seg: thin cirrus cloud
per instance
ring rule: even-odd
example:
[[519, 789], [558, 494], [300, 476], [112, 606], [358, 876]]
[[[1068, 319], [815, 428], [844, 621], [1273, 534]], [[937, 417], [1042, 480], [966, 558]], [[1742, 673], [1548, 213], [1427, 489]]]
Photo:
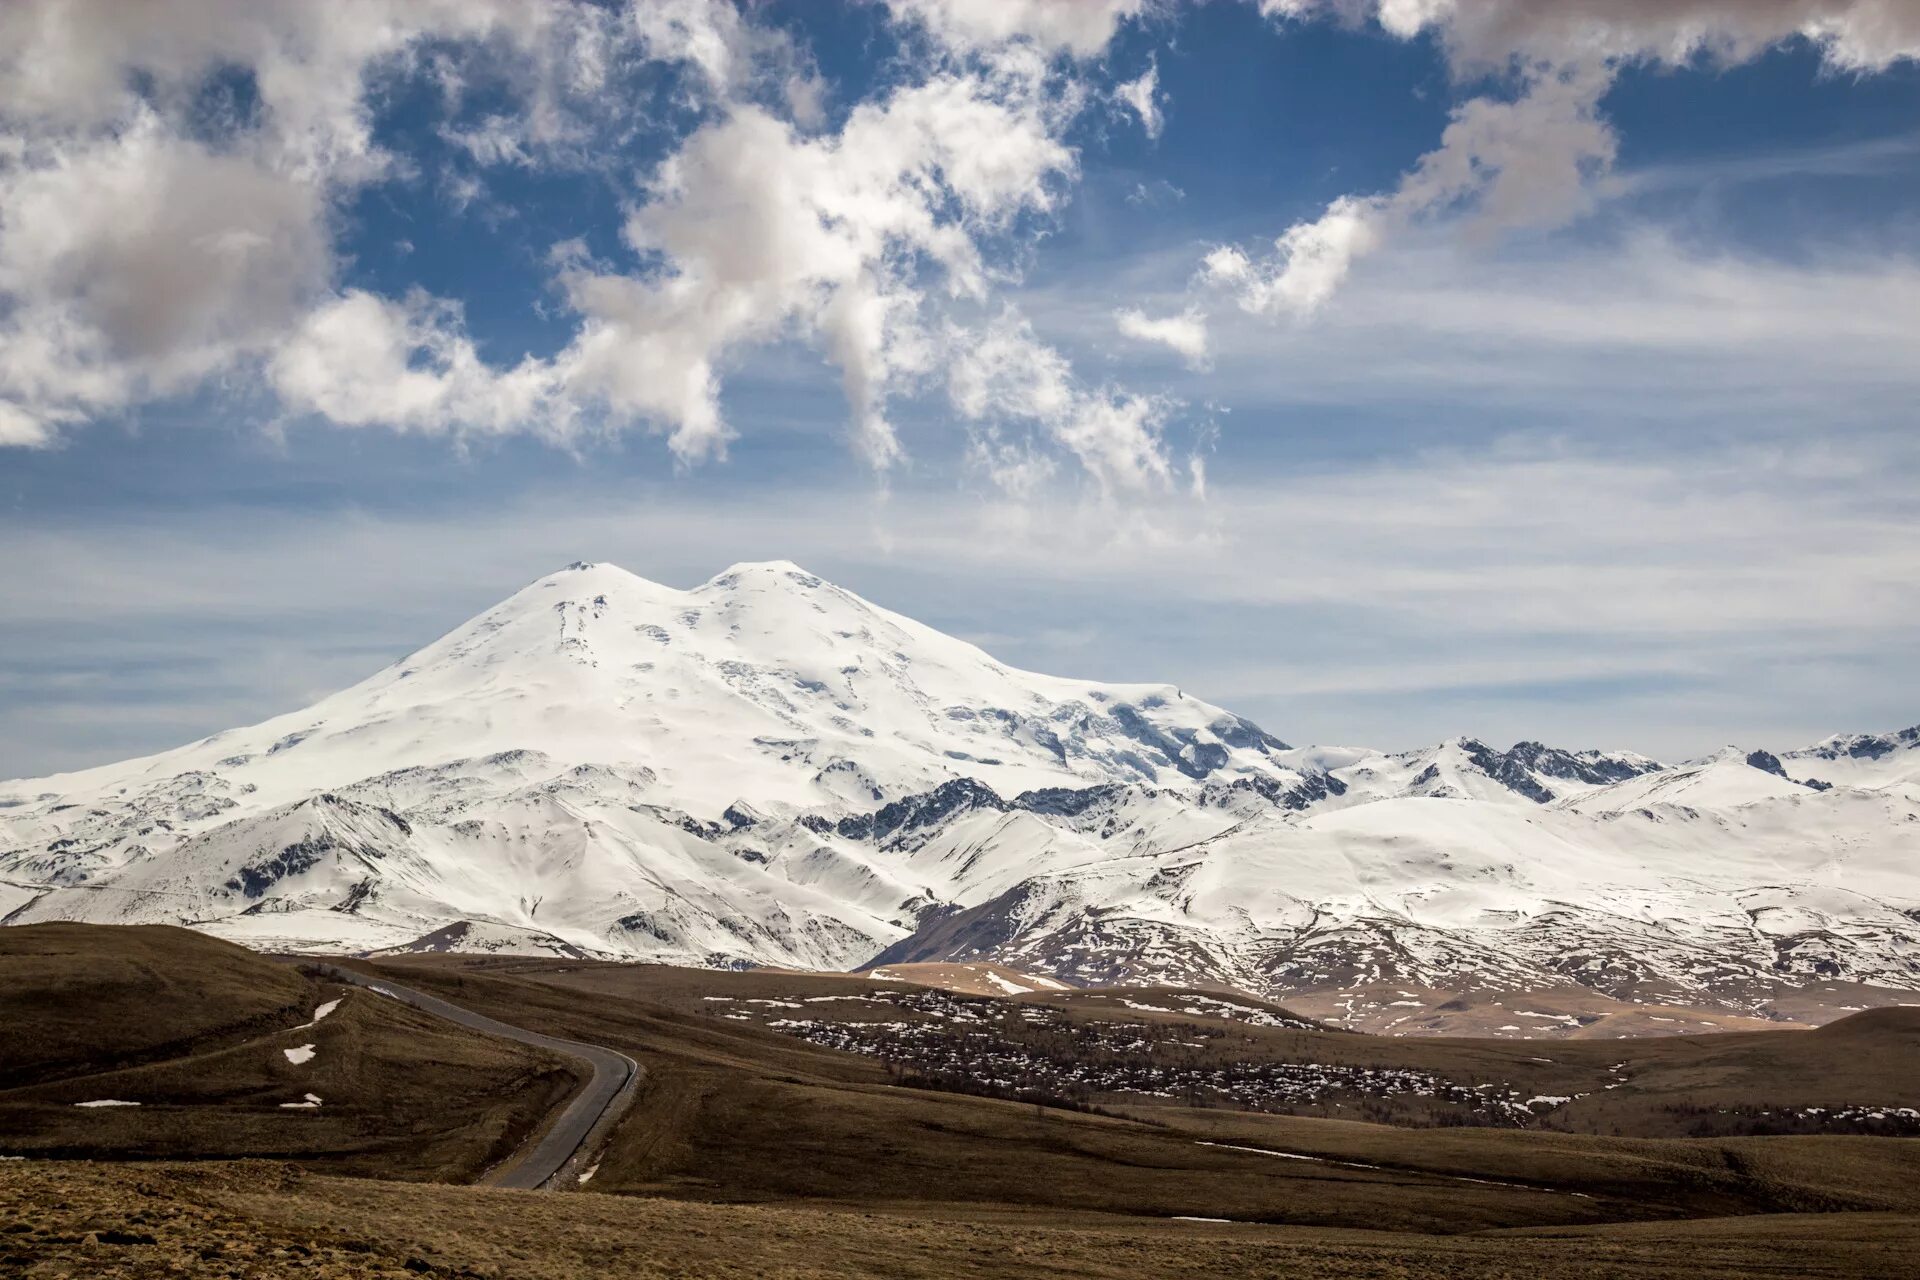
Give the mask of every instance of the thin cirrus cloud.
[[[0, 595], [14, 604], [0, 624], [0, 689], [33, 693], [11, 710], [0, 775], [113, 758], [282, 711], [360, 677], [584, 550], [657, 579], [690, 586], [733, 561], [781, 552], [884, 605], [951, 630], [992, 628], [996, 656], [1021, 665], [1115, 679], [1172, 680], [1301, 740], [1407, 747], [1486, 724], [1462, 721], [1461, 692], [1549, 682], [1612, 686], [1623, 717], [1603, 741], [1677, 758], [1709, 749], [1740, 725], [1774, 748], [1887, 719], [1920, 610], [1909, 446], [1888, 439], [1867, 454], [1834, 457], [1815, 443], [1664, 460], [1539, 447], [1492, 452], [1435, 449], [1334, 474], [1307, 472], [1217, 485], [1207, 504], [1165, 503], [1114, 529], [1102, 510], [1003, 499], [975, 504], [938, 491], [891, 503], [859, 491], [678, 496], [671, 485], [540, 492], [455, 515], [275, 513], [234, 538], [235, 512], [210, 510], [185, 520], [6, 529], [17, 554], [0, 561]], [[1588, 741], [1601, 730], [1588, 712], [1560, 697], [1533, 696], [1511, 716], [1512, 733]], [[1098, 631], [1102, 645], [1069, 651], [1047, 637], [1068, 616]], [[1196, 645], [1194, 618], [1240, 622]], [[119, 687], [144, 699], [119, 718], [106, 714]], [[850, 518], [884, 532], [856, 543], [840, 536]]]
[[[0, 7], [0, 443], [57, 447], [0, 454], [10, 505], [0, 513], [0, 775], [145, 751], [295, 705], [365, 672], [566, 560], [605, 559], [685, 585], [735, 560], [789, 557], [950, 632], [991, 633], [1007, 661], [1104, 678], [1174, 680], [1294, 738], [1405, 746], [1463, 731], [1607, 742], [1678, 757], [1734, 735], [1774, 747], [1900, 718], [1919, 603], [1911, 432], [1920, 275], [1881, 196], [1912, 180], [1914, 149], [1874, 109], [1836, 119], [1833, 146], [1791, 154], [1766, 120], [1719, 101], [1715, 71], [1790, 44], [1782, 95], [1818, 61], [1822, 111], [1878, 102], [1920, 43], [1913, 6], [1860, 0], [1213, 0], [871, 0], [817, 28], [871, 34], [859, 57], [815, 58], [811, 7], [696, 0], [361, 0], [324, 7], [287, 0], [27, 0]], [[1351, 26], [1327, 47], [1417, 78], [1361, 85], [1333, 175], [1254, 114], [1197, 93], [1288, 67], [1301, 23]], [[1712, 135], [1679, 127], [1658, 168], [1628, 168], [1608, 94], [1635, 63], [1669, 68], [1676, 100], [1722, 113]], [[468, 241], [461, 229], [518, 215], [509, 193], [597, 185], [597, 207]], [[215, 431], [112, 431], [114, 416], [197, 394]], [[467, 281], [444, 264], [476, 244], [508, 246], [516, 260]], [[1372, 108], [1416, 92], [1451, 94], [1451, 112]], [[317, 429], [222, 432], [264, 416]]]
[[[1920, 386], [1911, 337], [1920, 327], [1920, 261], [1835, 244], [1791, 262], [1730, 248], [1710, 250], [1650, 227], [1638, 227], [1579, 246], [1548, 245], [1480, 257], [1464, 270], [1449, 232], [1435, 227], [1409, 232], [1381, 251], [1379, 269], [1362, 273], [1310, 324], [1291, 326], [1280, 343], [1266, 324], [1216, 324], [1206, 388], [1244, 414], [1341, 412], [1389, 435], [1442, 422], [1471, 424], [1476, 432], [1564, 433], [1678, 457], [1810, 436], [1841, 452], [1868, 438], [1906, 429]], [[1033, 303], [1052, 328], [1100, 329], [1096, 319]], [[1160, 254], [1163, 273], [1172, 283], [1189, 260], [1181, 247]]]

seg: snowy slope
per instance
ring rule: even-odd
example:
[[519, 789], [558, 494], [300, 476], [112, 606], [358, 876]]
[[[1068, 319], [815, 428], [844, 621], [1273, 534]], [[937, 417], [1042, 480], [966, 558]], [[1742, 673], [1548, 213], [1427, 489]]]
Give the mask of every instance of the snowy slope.
[[1733, 809], [1766, 801], [1801, 797], [1815, 789], [1786, 775], [1778, 758], [1766, 752], [1749, 752], [1729, 746], [1708, 759], [1671, 769], [1645, 774], [1571, 798], [1564, 804], [1584, 812], [1614, 814], [1662, 806], [1714, 809]]
[[[731, 962], [849, 964], [913, 923], [908, 901], [950, 888], [938, 871], [899, 882], [883, 860], [730, 836], [776, 814], [869, 812], [965, 776], [1005, 793], [1252, 779], [1276, 793], [1306, 781], [1273, 757], [1286, 746], [1241, 719], [1165, 686], [1100, 685], [1015, 671], [978, 650], [781, 563], [738, 565], [690, 592], [661, 587], [610, 565], [577, 565], [546, 578], [372, 678], [304, 710], [144, 760], [0, 787], [0, 878], [18, 885], [87, 886], [46, 896], [12, 918], [185, 919], [256, 942], [357, 946], [401, 943], [454, 920], [486, 920], [590, 949]], [[1036, 821], [1029, 843], [1085, 843]], [[1007, 857], [1025, 856], [1026, 844], [1008, 834]]]
[[1631, 752], [1565, 751], [1526, 741], [1504, 752], [1464, 736], [1432, 747], [1391, 755], [1364, 749], [1311, 747], [1280, 754], [1280, 760], [1306, 771], [1323, 771], [1347, 788], [1342, 803], [1348, 805], [1401, 795], [1472, 799], [1500, 803], [1542, 803], [1585, 794], [1614, 783], [1662, 770], [1662, 764]]
[[1796, 778], [1809, 778], [1834, 784], [1871, 789], [1920, 786], [1920, 726], [1892, 734], [1878, 735], [1863, 734], [1836, 735], [1804, 749], [1785, 753], [1782, 762]]
[[252, 807], [282, 802], [380, 773], [514, 751], [538, 751], [558, 760], [653, 770], [668, 793], [690, 811], [713, 817], [740, 798], [759, 806], [883, 801], [964, 772], [1010, 794], [1030, 788], [1117, 780], [1158, 782], [1222, 772], [1278, 772], [1268, 752], [1285, 746], [1250, 724], [1166, 686], [1106, 686], [1015, 671], [974, 647], [893, 614], [783, 562], [738, 565], [690, 592], [659, 586], [611, 565], [578, 565], [546, 578], [372, 678], [307, 709], [142, 761], [8, 786], [0, 795], [118, 793], [193, 772], [252, 791]]
[[577, 565], [538, 582], [399, 663], [307, 709], [120, 766], [0, 785], [0, 919], [182, 922], [254, 945], [322, 950], [443, 949], [642, 957], [688, 963], [851, 968], [871, 963], [995, 963], [1062, 981], [1216, 982], [1274, 996], [1407, 983], [1425, 989], [1584, 986], [1616, 997], [1752, 1010], [1780, 990], [1837, 981], [1920, 990], [1920, 733], [1837, 738], [1780, 756], [1738, 749], [1672, 768], [1638, 755], [1456, 739], [1414, 752], [1287, 746], [1245, 720], [1163, 685], [1106, 685], [1027, 673], [783, 563], [739, 565], [691, 591], [660, 586], [608, 565]]

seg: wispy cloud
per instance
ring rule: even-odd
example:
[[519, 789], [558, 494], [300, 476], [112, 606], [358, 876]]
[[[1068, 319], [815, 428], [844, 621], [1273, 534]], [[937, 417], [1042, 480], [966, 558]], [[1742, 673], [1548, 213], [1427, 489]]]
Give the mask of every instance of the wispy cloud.
[[1137, 341], [1162, 345], [1179, 354], [1190, 368], [1201, 372], [1210, 366], [1207, 315], [1196, 306], [1190, 306], [1176, 315], [1150, 316], [1138, 308], [1122, 308], [1115, 312], [1115, 325], [1122, 335]]
[[1330, 17], [1350, 22], [1369, 19], [1401, 40], [1437, 34], [1459, 81], [1497, 83], [1456, 106], [1439, 141], [1389, 191], [1340, 195], [1318, 217], [1294, 222], [1256, 256], [1232, 244], [1217, 246], [1202, 262], [1201, 278], [1256, 314], [1306, 317], [1325, 305], [1360, 261], [1425, 220], [1449, 223], [1483, 240], [1513, 230], [1564, 225], [1592, 207], [1598, 185], [1611, 172], [1619, 142], [1600, 105], [1623, 67], [1639, 61], [1682, 66], [1698, 56], [1733, 65], [1795, 40], [1812, 41], [1831, 67], [1865, 75], [1920, 57], [1920, 13], [1898, 0], [1780, 0], [1776, 3], [1726, 3], [1722, 0], [1572, 0], [1547, 6], [1528, 0], [1260, 0], [1261, 11], [1283, 22]]
[[[110, 671], [130, 662], [200, 673], [125, 724], [113, 722], [114, 687], [80, 683], [6, 710], [1, 774], [109, 758], [294, 707], [317, 692], [315, 672], [343, 682], [383, 665], [535, 577], [583, 554], [687, 586], [736, 560], [788, 555], [885, 605], [957, 631], [995, 633], [995, 652], [1012, 662], [1111, 679], [1168, 680], [1257, 716], [1283, 736], [1406, 744], [1463, 730], [1601, 741], [1683, 756], [1747, 729], [1773, 745], [1920, 716], [1896, 697], [1920, 614], [1920, 460], [1898, 440], [1652, 459], [1609, 457], [1604, 449], [1431, 451], [1369, 466], [1217, 482], [1204, 509], [1176, 502], [1130, 511], [1124, 523], [1097, 502], [965, 498], [948, 491], [681, 500], [669, 489], [527, 496], [483, 516], [292, 515], [239, 542], [223, 512], [190, 522], [8, 530], [0, 592], [11, 604], [0, 633], [0, 683], [46, 647], [31, 638], [80, 634], [84, 669]], [[1589, 685], [1611, 691], [1604, 704], [1566, 694]]]

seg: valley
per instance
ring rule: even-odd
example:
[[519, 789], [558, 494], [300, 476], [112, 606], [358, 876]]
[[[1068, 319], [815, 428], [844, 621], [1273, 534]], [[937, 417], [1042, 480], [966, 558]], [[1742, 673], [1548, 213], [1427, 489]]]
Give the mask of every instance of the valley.
[[[1374, 1036], [1330, 1029], [1249, 998], [1171, 988], [974, 996], [871, 977], [446, 955], [345, 962], [373, 984], [401, 984], [525, 1030], [616, 1050], [642, 1069], [632, 1102], [565, 1189], [533, 1193], [475, 1185], [565, 1103], [586, 1072], [381, 998], [177, 929], [42, 925], [0, 932], [0, 1009], [15, 1029], [0, 1057], [0, 1094], [0, 1253], [25, 1274], [154, 1275], [241, 1267], [245, 1274], [574, 1276], [616, 1259], [639, 1275], [789, 1268], [795, 1275], [1104, 1274], [1124, 1265], [1153, 1265], [1165, 1274], [1485, 1275], [1534, 1266], [1571, 1276], [1748, 1275], [1763, 1260], [1781, 1274], [1873, 1276], [1920, 1240], [1920, 1149], [1898, 1121], [1920, 1102], [1909, 1066], [1920, 1052], [1920, 1010], [1881, 1010], [1815, 1030], [1553, 1043]], [[123, 1012], [44, 1040], [126, 1064], [98, 1073], [63, 1057], [21, 1056], [64, 1003], [38, 995], [78, 946], [118, 982]], [[238, 1023], [199, 1028], [185, 1044], [167, 1032], [208, 990], [239, 977], [262, 994]], [[940, 1054], [958, 1042], [972, 1068], [942, 1079]], [[1214, 1085], [1167, 1088], [1164, 1072], [1209, 1071]], [[1686, 1136], [1700, 1114], [1726, 1121], [1713, 1135]], [[1759, 1118], [1790, 1111], [1805, 1122], [1771, 1129]], [[310, 1111], [282, 1107], [309, 1091], [326, 1099]], [[341, 1002], [312, 1026], [313, 996]], [[138, 1106], [80, 1108], [98, 1096]]]

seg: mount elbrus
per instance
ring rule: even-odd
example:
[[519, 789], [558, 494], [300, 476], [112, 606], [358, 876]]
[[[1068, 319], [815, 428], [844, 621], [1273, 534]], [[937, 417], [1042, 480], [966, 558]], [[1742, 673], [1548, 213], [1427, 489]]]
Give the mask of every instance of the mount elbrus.
[[[1293, 748], [1240, 717], [1163, 685], [1108, 685], [1027, 673], [782, 562], [739, 565], [689, 592], [663, 587], [606, 564], [579, 564], [540, 580], [412, 656], [310, 708], [141, 760], [0, 786], [0, 915], [7, 921], [177, 922], [258, 947], [311, 951], [484, 950], [825, 969], [921, 961], [991, 961], [1066, 983], [1213, 983], [1272, 997], [1319, 996], [1326, 1017], [1387, 1027], [1460, 991], [1571, 992], [1605, 1000], [1819, 1019], [1920, 988], [1920, 732], [1837, 738], [1784, 754], [1732, 749], [1688, 765], [1523, 743], [1504, 753], [1467, 738], [1400, 755], [1353, 748]], [[1578, 1027], [1579, 1013], [1507, 1015], [1555, 1019], [1528, 1032]]]

